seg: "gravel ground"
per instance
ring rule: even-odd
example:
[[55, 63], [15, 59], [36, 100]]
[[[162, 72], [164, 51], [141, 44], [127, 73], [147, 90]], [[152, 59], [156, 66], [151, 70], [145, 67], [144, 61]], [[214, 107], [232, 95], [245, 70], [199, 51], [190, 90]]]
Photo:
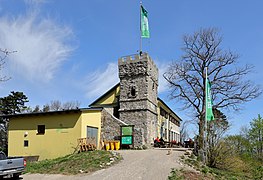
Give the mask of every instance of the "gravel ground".
[[181, 168], [190, 169], [189, 167], [186, 167], [179, 162], [180, 156], [183, 155], [184, 151], [180, 151], [183, 149], [174, 149], [170, 155], [168, 155], [168, 149], [149, 149], [147, 150], [122, 150], [117, 152], [123, 156], [123, 160], [119, 163], [106, 169], [103, 169], [90, 174], [84, 174], [73, 176], [56, 175], [36, 174], [26, 174], [21, 177], [25, 180], [42, 180], [46, 179], [51, 180], [68, 180], [72, 179], [77, 180], [83, 179], [92, 180], [136, 180], [140, 179], [145, 180], [166, 180], [170, 173], [172, 168], [181, 169]]

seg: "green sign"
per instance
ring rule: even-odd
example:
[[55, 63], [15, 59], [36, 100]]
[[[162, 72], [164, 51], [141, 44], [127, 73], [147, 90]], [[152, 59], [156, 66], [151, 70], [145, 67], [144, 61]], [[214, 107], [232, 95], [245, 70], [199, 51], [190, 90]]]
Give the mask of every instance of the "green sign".
[[130, 127], [122, 127], [122, 135], [127, 135], [131, 136], [132, 134], [132, 129], [134, 128]]
[[127, 137], [122, 137], [121, 140], [122, 144], [124, 144], [128, 145], [132, 144], [132, 136], [125, 136]]

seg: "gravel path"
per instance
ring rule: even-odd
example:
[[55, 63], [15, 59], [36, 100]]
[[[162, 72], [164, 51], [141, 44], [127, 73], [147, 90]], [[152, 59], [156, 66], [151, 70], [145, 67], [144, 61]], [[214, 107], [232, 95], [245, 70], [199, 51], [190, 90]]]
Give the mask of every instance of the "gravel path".
[[36, 180], [34, 179], [42, 180], [46, 179], [51, 180], [67, 180], [71, 179], [78, 180], [82, 179], [93, 180], [141, 180], [139, 179], [146, 180], [166, 180], [171, 171], [171, 168], [179, 169], [184, 167], [179, 161], [181, 155], [183, 155], [184, 151], [175, 150], [168, 156], [168, 149], [150, 149], [148, 150], [127, 150], [117, 151], [123, 156], [123, 160], [119, 163], [109, 168], [100, 170], [91, 174], [83, 174], [74, 176], [54, 175], [31, 174], [27, 174], [22, 176], [24, 180]]

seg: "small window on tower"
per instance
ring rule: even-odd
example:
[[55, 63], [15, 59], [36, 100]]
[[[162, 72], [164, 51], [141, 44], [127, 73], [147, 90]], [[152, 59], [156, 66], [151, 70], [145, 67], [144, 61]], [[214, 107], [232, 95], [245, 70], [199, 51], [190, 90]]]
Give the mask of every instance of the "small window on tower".
[[134, 96], [132, 97], [136, 96], [136, 91], [134, 86], [132, 86], [131, 89], [131, 96]]

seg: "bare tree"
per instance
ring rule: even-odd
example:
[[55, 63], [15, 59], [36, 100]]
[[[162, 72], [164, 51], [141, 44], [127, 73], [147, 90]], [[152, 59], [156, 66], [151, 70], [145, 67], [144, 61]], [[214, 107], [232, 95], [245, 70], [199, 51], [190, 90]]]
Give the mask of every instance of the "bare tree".
[[45, 112], [49, 112], [50, 110], [50, 105], [49, 104], [45, 104], [43, 107], [42, 111]]
[[34, 109], [31, 111], [36, 113], [39, 112], [40, 112], [40, 106], [38, 105], [36, 105]]
[[187, 126], [193, 122], [190, 120], [185, 120], [187, 121], [183, 121], [180, 125], [180, 142], [182, 143], [187, 139], [185, 138], [189, 137], [189, 135], [188, 131]]
[[[0, 151], [2, 150], [6, 152], [7, 152], [7, 133], [8, 121], [6, 119], [1, 117], [0, 120]], [[6, 62], [7, 61], [5, 61], [9, 54], [12, 53], [17, 52], [15, 51], [9, 51], [6, 49], [1, 49], [0, 47], [0, 71], [2, 71]], [[2, 82], [6, 81], [10, 79], [9, 77], [0, 75], [0, 82]], [[2, 102], [1, 100], [0, 106], [2, 107]], [[3, 113], [1, 110], [0, 115], [4, 114]]]
[[[62, 102], [58, 100], [53, 100], [55, 101], [51, 101], [48, 105], [48, 103], [45, 105], [44, 105], [42, 110], [43, 112], [56, 111], [64, 110], [75, 109], [79, 108], [80, 104], [80, 102], [78, 101], [69, 101], [64, 103], [60, 103]], [[37, 108], [37, 107], [39, 108], [39, 106], [35, 107]], [[40, 111], [39, 109], [37, 110]]]
[[56, 101], [51, 101], [50, 104], [50, 110], [53, 111], [57, 111], [62, 109], [62, 106], [60, 101], [58, 100], [54, 100]]
[[[1, 53], [0, 58], [0, 71], [2, 71], [6, 62], [7, 61], [5, 61], [9, 54], [17, 52], [15, 51], [9, 51], [6, 49], [1, 49], [0, 47], [0, 55]], [[0, 82], [6, 81], [10, 79], [9, 77], [5, 76], [0, 76]]]
[[64, 103], [62, 107], [64, 108], [62, 109], [75, 109], [79, 108], [79, 107], [81, 103], [78, 101], [69, 101], [65, 103]]
[[[163, 76], [169, 82], [171, 93], [171, 97], [183, 103], [183, 109], [190, 109], [194, 111], [193, 116], [198, 118], [199, 134], [199, 146], [200, 150], [204, 150], [204, 145], [203, 141], [204, 135], [205, 111], [205, 68], [208, 67], [208, 74], [211, 84], [212, 97], [215, 108], [225, 108], [229, 109], [240, 110], [241, 104], [256, 98], [262, 93], [261, 89], [250, 81], [244, 81], [246, 75], [250, 73], [253, 68], [250, 64], [243, 67], [237, 67], [237, 60], [239, 56], [229, 50], [227, 51], [220, 48], [222, 38], [215, 28], [209, 28], [207, 29], [201, 29], [192, 35], [186, 35], [183, 39], [184, 44], [182, 49], [184, 53], [182, 56], [181, 60], [175, 61], [170, 65], [167, 71]], [[198, 155], [204, 155], [203, 153]]]

